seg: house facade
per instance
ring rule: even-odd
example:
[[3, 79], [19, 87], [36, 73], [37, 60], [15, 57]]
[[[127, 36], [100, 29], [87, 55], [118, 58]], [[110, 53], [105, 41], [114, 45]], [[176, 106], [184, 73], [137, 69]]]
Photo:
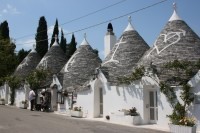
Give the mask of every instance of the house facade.
[[[151, 69], [151, 66], [155, 66], [159, 71], [162, 65], [170, 61], [178, 60], [183, 61], [185, 60], [195, 62], [200, 59], [200, 38], [178, 15], [174, 7], [174, 12], [156, 40], [153, 46], [149, 50], [148, 46], [132, 26], [130, 20], [127, 27], [99, 68], [97, 68], [98, 71], [97, 78], [90, 80], [90, 85], [87, 89], [78, 91], [77, 101], [77, 105], [82, 107], [86, 112], [86, 117], [90, 117], [93, 118], [110, 116], [110, 120], [116, 122], [121, 123], [125, 122], [126, 123], [133, 124], [124, 116], [122, 117], [120, 112], [131, 109], [132, 107], [136, 108], [140, 115], [140, 124], [156, 124], [160, 125], [164, 128], [168, 128], [169, 118], [166, 116], [172, 114], [172, 108], [165, 95], [160, 90], [159, 81], [165, 81], [171, 74], [166, 72], [159, 75], [154, 74]], [[200, 109], [199, 98], [200, 91], [199, 88], [199, 73], [197, 69], [195, 76], [188, 82], [192, 87], [191, 91], [195, 94], [195, 99], [189, 110], [189, 116], [195, 117], [197, 121], [197, 131], [200, 131], [200, 114], [198, 113]], [[146, 76], [143, 76], [141, 80], [134, 81], [129, 85], [119, 83], [120, 76], [128, 76], [138, 66], [144, 66], [146, 70]], [[181, 94], [182, 90], [182, 86], [173, 85], [173, 88], [178, 98]], [[177, 99], [182, 102], [180, 98]]]
[[[168, 72], [164, 72], [158, 75], [153, 72], [152, 67], [153, 66], [160, 70], [162, 69], [162, 65], [170, 61], [179, 60], [181, 61], [188, 60], [194, 63], [200, 59], [200, 37], [188, 26], [186, 22], [179, 17], [174, 7], [174, 12], [151, 48], [149, 46], [132, 25], [130, 16], [127, 26], [118, 40], [117, 40], [111, 23], [108, 24], [107, 32], [104, 39], [105, 45], [105, 60], [101, 61], [96, 52], [90, 45], [85, 36], [79, 47], [70, 59], [67, 61], [63, 52], [56, 41], [40, 62], [39, 61], [36, 69], [44, 68], [52, 71], [52, 73], [43, 84], [44, 88], [51, 93], [51, 111], [64, 111], [75, 106], [81, 106], [85, 117], [92, 118], [96, 118], [109, 116], [111, 121], [121, 123], [132, 124], [132, 117], [128, 117], [125, 115], [126, 111], [135, 107], [140, 117], [140, 124], [158, 124], [165, 128], [168, 128], [169, 118], [166, 116], [172, 113], [172, 108], [165, 95], [160, 90], [159, 81], [165, 81], [172, 74]], [[200, 131], [200, 72], [196, 69], [196, 75], [193, 76], [188, 83], [191, 85], [195, 99], [189, 109], [189, 116], [194, 116], [197, 121], [197, 131]], [[119, 79], [121, 78], [130, 76], [133, 71], [140, 66], [144, 66], [145, 70], [145, 74], [141, 79], [133, 81], [129, 84], [120, 83]], [[5, 83], [5, 86], [0, 88], [0, 97], [8, 100], [9, 87]], [[20, 101], [27, 98], [27, 92], [20, 90], [16, 94], [16, 101]], [[173, 84], [173, 88], [177, 96], [180, 96], [182, 90], [182, 86], [177, 86], [177, 84]], [[68, 95], [63, 97], [62, 93], [67, 92]], [[76, 98], [76, 104], [73, 106], [74, 98]], [[21, 65], [16, 69], [19, 70], [23, 65]], [[25, 62], [23, 67], [27, 66]], [[177, 99], [181, 102], [181, 98]], [[61, 100], [64, 102], [57, 102]]]

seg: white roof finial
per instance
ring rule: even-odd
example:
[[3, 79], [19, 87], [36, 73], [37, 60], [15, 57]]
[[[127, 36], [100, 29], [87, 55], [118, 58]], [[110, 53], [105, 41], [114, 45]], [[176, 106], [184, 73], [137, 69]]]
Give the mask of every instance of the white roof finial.
[[176, 12], [177, 7], [175, 2], [174, 1], [173, 6], [173, 7]]
[[86, 33], [84, 33], [84, 39], [80, 45], [89, 45], [89, 44], [86, 39]]
[[178, 16], [177, 11], [177, 4], [175, 3], [173, 3], [173, 7], [174, 11], [172, 15], [169, 20], [170, 21], [179, 20], [183, 20]]
[[54, 38], [55, 38], [54, 44], [51, 46], [59, 46], [57, 41], [58, 37], [56, 33]]
[[85, 32], [84, 34], [84, 38], [85, 40], [87, 36]]
[[36, 52], [36, 49], [35, 51], [36, 47], [36, 44], [33, 44], [33, 46], [31, 52]]
[[132, 19], [131, 21], [131, 16], [128, 16], [128, 22], [131, 23]]
[[133, 25], [132, 27], [131, 20], [132, 22], [131, 16], [128, 16], [128, 23], [129, 21], [128, 25], [124, 31], [125, 33], [125, 31], [129, 31], [134, 30]]

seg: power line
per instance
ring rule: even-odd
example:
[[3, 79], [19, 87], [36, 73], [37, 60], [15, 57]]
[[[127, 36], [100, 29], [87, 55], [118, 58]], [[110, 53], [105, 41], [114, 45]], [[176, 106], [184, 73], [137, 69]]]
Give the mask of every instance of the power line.
[[[89, 16], [104, 10], [117, 5], [122, 3], [126, 1], [127, 0], [122, 0], [118, 2], [105, 7], [97, 10], [89, 13], [87, 14], [76, 18], [63, 23], [58, 26], [60, 26], [71, 23], [72, 22], [76, 21]], [[30, 35], [26, 35], [16, 38], [16, 40], [17, 40], [31, 36], [36, 35], [34, 34], [28, 34]], [[51, 28], [46, 29], [48, 30], [44, 30], [37, 33], [41, 33], [49, 30]]]
[[[96, 27], [98, 26], [109, 22], [112, 21], [122, 18], [126, 16], [127, 17], [129, 15], [142, 11], [155, 6], [165, 2], [169, 0], [162, 0], [162, 1], [155, 3], [145, 7], [139, 9], [128, 13], [122, 15], [109, 20], [104, 21], [97, 24], [92, 25], [81, 29], [76, 30], [72, 32], [66, 33], [63, 35], [67, 35], [79, 32], [85, 30]], [[36, 41], [39, 42], [49, 40], [52, 38], [49, 38], [47, 39]], [[35, 42], [29, 42], [27, 43], [22, 43], [25, 44], [30, 44]]]

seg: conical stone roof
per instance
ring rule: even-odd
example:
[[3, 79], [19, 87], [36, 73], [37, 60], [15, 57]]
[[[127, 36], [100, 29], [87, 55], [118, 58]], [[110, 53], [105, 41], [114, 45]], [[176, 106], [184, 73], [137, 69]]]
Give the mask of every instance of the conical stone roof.
[[49, 70], [50, 74], [47, 78], [47, 80], [40, 86], [49, 86], [51, 84], [53, 77], [53, 75], [59, 73], [60, 71], [63, 67], [67, 61], [66, 55], [65, 54], [57, 42], [58, 41], [55, 41], [51, 48], [49, 50], [44, 56], [40, 62], [37, 66], [37, 69], [39, 69], [43, 68]]
[[174, 13], [173, 14], [160, 34], [156, 40], [152, 48], [148, 51], [146, 53], [139, 63], [139, 64], [148, 65], [151, 61], [154, 65], [158, 65], [163, 64], [167, 62], [172, 61], [176, 59], [180, 60], [197, 61], [200, 57], [200, 39], [196, 33], [184, 22], [186, 21], [181, 20], [180, 17], [176, 17], [177, 15], [178, 14]]
[[40, 55], [36, 52], [34, 48], [32, 50], [23, 60], [18, 66], [13, 75], [21, 78], [26, 78], [28, 75], [29, 74], [34, 70], [40, 61], [41, 59]]
[[95, 70], [96, 68], [100, 66], [101, 62], [101, 59], [99, 58], [97, 52], [96, 54], [93, 48], [92, 50], [92, 48], [87, 41], [85, 37], [81, 44], [77, 49], [73, 55], [66, 64], [62, 70], [63, 74], [64, 72], [63, 81], [63, 88], [70, 92], [71, 90], [72, 92], [75, 88], [78, 92], [79, 89], [83, 87], [86, 82], [90, 80], [94, 76]]
[[[148, 51], [145, 54], [139, 62], [138, 64], [140, 65], [147, 66], [151, 64], [155, 66], [160, 69], [161, 66], [168, 62], [173, 61], [176, 59], [180, 60], [191, 61], [198, 61], [200, 58], [200, 39], [196, 33], [178, 16], [176, 11], [175, 9], [172, 15], [164, 28], [156, 40], [152, 48]], [[161, 75], [161, 77], [165, 75]]]
[[129, 23], [125, 30], [119, 39], [117, 43], [116, 43], [111, 51], [103, 62], [102, 65], [101, 69], [110, 84], [118, 84], [119, 82], [118, 78], [122, 76], [129, 75], [132, 73], [133, 68], [139, 60], [143, 55], [149, 48], [148, 44], [144, 41], [144, 40], [132, 26], [130, 22]]

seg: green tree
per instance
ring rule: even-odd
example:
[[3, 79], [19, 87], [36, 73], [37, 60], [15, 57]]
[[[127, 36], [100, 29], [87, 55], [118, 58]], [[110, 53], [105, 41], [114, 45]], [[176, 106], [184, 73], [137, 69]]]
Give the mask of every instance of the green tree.
[[71, 42], [70, 42], [68, 46], [69, 48], [69, 50], [67, 54], [67, 57], [70, 58], [76, 50], [76, 46], [77, 44], [74, 34], [72, 34]]
[[10, 77], [6, 77], [6, 81], [7, 81], [10, 88], [11, 88], [10, 99], [11, 105], [14, 105], [15, 99], [15, 90], [20, 87], [21, 83], [21, 79], [17, 77], [13, 76], [8, 76]]
[[[51, 41], [50, 46], [51, 47], [55, 41], [55, 35], [59, 36], [59, 31], [58, 20], [56, 18], [56, 20], [53, 32]], [[59, 42], [59, 39], [57, 37], [57, 42]]]
[[39, 88], [42, 82], [44, 82], [49, 75], [51, 73], [47, 70], [42, 69], [38, 70], [37, 69], [35, 70], [29, 74], [27, 78], [26, 79], [26, 80], [29, 84], [31, 89], [34, 89], [35, 90]]
[[48, 50], [48, 42], [47, 27], [47, 23], [44, 16], [42, 16], [41, 18], [40, 16], [39, 25], [37, 29], [37, 32], [35, 37], [36, 43], [36, 50], [41, 57], [43, 57], [46, 53]]
[[63, 30], [61, 28], [61, 37], [60, 46], [64, 53], [66, 53], [67, 43], [67, 41], [65, 37], [64, 36]]
[[9, 34], [9, 30], [8, 23], [9, 22], [5, 21], [1, 23], [0, 26], [0, 39], [10, 39]]
[[17, 55], [17, 61], [19, 65], [28, 54], [31, 50], [27, 51], [22, 48], [21, 51], [20, 49]]
[[0, 24], [0, 78], [3, 78], [13, 73], [16, 67], [17, 63], [15, 51], [16, 46], [15, 45], [11, 40], [9, 36], [9, 29], [7, 21], [4, 21], [4, 22]]

